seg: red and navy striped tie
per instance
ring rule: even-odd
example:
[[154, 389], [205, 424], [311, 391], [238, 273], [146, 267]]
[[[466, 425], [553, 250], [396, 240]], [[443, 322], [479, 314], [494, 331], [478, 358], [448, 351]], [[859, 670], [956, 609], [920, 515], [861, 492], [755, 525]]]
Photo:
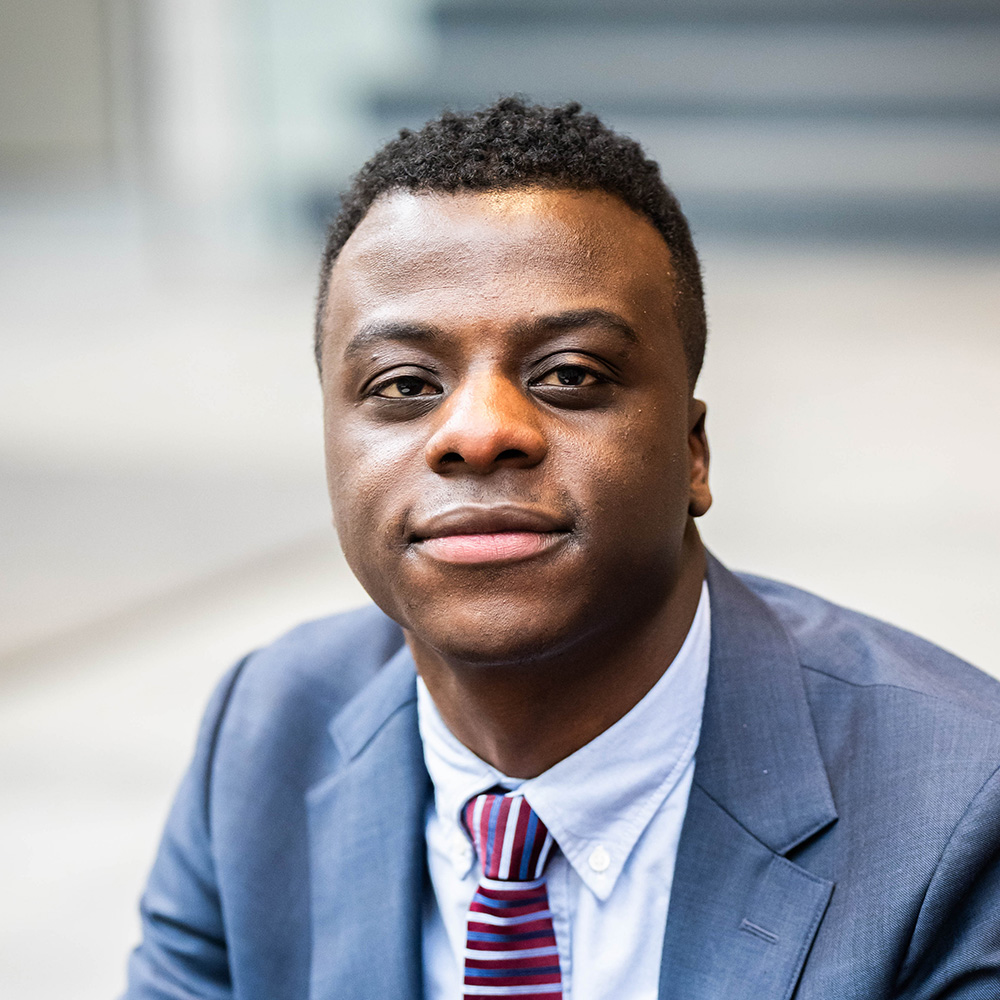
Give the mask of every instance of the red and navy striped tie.
[[464, 972], [464, 995], [467, 1000], [480, 1000], [484, 997], [516, 996], [521, 1000], [561, 1000], [562, 988], [558, 953], [543, 870], [554, 845], [550, 832], [521, 795], [484, 793], [470, 800], [464, 808], [464, 821], [471, 834], [482, 869], [482, 879], [470, 906]]

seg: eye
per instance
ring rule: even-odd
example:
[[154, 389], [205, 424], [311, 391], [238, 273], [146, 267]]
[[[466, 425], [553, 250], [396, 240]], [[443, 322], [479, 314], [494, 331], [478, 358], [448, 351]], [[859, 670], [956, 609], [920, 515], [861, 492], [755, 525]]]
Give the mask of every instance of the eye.
[[419, 376], [410, 375], [396, 377], [379, 383], [373, 387], [372, 394], [383, 398], [398, 399], [435, 395], [440, 394], [440, 389]]
[[582, 366], [574, 365], [560, 365], [539, 378], [534, 384], [541, 386], [554, 386], [583, 387], [596, 384], [602, 380], [596, 373]]

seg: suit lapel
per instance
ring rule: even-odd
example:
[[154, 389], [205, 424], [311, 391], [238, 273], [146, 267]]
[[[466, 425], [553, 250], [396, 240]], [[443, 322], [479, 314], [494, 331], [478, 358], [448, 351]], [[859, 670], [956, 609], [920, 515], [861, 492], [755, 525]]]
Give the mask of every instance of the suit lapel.
[[340, 756], [337, 767], [307, 795], [310, 848], [313, 939], [310, 1000], [356, 1000], [378, 996], [417, 1000], [422, 995], [421, 952], [421, 900], [425, 877], [424, 815], [430, 784], [424, 767], [416, 717], [414, 669], [405, 646], [337, 717], [330, 728]]
[[713, 1000], [724, 995], [729, 1000], [785, 1000], [792, 995], [814, 936], [828, 904], [833, 885], [792, 863], [784, 856], [837, 819], [806, 699], [797, 657], [783, 628], [765, 604], [712, 558], [708, 574], [712, 619], [711, 664], [693, 787], [679, 847], [665, 939], [660, 1000]]

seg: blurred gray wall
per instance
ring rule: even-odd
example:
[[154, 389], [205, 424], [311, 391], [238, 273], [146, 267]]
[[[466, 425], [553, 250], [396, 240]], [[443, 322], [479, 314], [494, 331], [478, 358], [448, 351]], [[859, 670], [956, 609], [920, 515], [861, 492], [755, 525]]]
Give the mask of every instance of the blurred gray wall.
[[43, 176], [43, 184], [69, 174], [91, 177], [104, 173], [110, 165], [115, 126], [110, 113], [107, 55], [107, 30], [100, 0], [51, 0], [43, 5], [28, 0], [6, 0], [0, 18], [0, 155], [5, 184]]

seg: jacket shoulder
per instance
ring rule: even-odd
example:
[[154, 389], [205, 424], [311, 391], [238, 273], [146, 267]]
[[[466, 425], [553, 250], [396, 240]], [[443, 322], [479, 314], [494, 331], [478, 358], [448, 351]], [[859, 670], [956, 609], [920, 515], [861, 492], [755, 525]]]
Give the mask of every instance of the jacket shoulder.
[[766, 604], [781, 623], [795, 647], [803, 667], [844, 683], [860, 687], [885, 686], [943, 701], [1000, 725], [1000, 682], [960, 658], [913, 634], [879, 620], [837, 605], [816, 595], [780, 582], [748, 574], [739, 574], [740, 579]]
[[373, 605], [303, 624], [245, 658], [233, 683], [220, 728], [219, 749], [226, 758], [234, 754], [247, 765], [251, 756], [261, 765], [273, 754], [301, 757], [303, 761], [315, 756], [314, 751], [328, 743], [327, 728], [335, 715], [371, 681], [404, 644], [401, 628]]
[[261, 692], [280, 697], [306, 688], [310, 698], [345, 703], [360, 689], [403, 644], [402, 630], [373, 604], [349, 611], [301, 624], [246, 659], [240, 684], [260, 688]]

